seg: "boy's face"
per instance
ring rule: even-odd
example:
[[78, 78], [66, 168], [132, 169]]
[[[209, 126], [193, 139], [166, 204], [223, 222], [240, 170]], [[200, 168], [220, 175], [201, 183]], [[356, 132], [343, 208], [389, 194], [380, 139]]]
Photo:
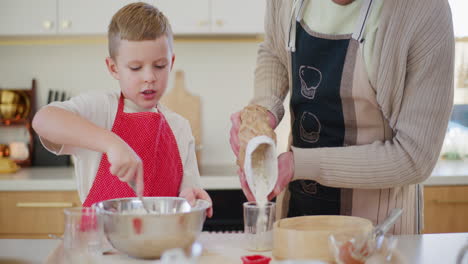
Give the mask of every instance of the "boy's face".
[[115, 79], [119, 80], [120, 87], [125, 98], [129, 99], [141, 107], [147, 109], [155, 107], [166, 90], [170, 71], [171, 71], [175, 57], [170, 48], [166, 36], [162, 36], [155, 40], [133, 41], [121, 40], [119, 45], [117, 54], [115, 60], [110, 57], [106, 58], [106, 63], [110, 72]]

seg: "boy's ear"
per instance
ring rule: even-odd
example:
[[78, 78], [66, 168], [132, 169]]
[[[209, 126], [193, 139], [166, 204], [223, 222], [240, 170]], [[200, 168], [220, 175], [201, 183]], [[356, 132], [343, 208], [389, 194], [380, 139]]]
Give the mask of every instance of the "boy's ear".
[[116, 63], [115, 62], [111, 57], [106, 57], [106, 59], [105, 61], [108, 69], [111, 75], [117, 80], [119, 80], [120, 79]]
[[174, 65], [175, 59], [175, 55], [173, 52], [171, 60], [171, 66], [170, 70], [172, 71]]

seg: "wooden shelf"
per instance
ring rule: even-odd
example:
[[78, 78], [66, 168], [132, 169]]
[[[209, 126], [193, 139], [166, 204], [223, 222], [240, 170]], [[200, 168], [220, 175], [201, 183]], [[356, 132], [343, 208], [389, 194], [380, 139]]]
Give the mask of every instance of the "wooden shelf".
[[1, 119], [0, 117], [0, 125], [5, 126], [25, 126], [30, 125], [30, 121], [26, 119]]

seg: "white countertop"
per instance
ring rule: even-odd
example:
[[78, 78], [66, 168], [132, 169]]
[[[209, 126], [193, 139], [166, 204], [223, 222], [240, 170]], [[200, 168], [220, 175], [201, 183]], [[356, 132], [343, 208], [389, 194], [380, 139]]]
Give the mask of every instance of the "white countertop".
[[436, 165], [431, 175], [423, 184], [431, 186], [432, 185], [468, 185], [468, 161], [450, 160], [440, 160]]
[[[72, 167], [33, 167], [29, 168], [23, 168], [15, 173], [9, 174], [0, 174], [0, 191], [57, 191], [76, 190], [76, 184], [74, 178], [74, 171]], [[444, 185], [468, 185], [468, 161], [447, 161], [443, 160], [438, 162], [432, 174], [423, 184], [427, 186]], [[203, 188], [208, 190], [233, 189], [240, 189], [240, 185], [236, 171], [236, 166], [221, 165], [219, 166], [206, 166], [202, 167], [201, 183]]]
[[[30, 167], [28, 168], [22, 168], [15, 173], [5, 174], [0, 174], [0, 191], [61, 191], [76, 190], [76, 185], [74, 177], [74, 167]], [[235, 166], [207, 166], [202, 168], [202, 172], [201, 183], [203, 188], [208, 190], [223, 189], [240, 189], [240, 183], [237, 175]]]
[[5, 174], [0, 174], [0, 191], [59, 191], [76, 190], [76, 186], [74, 178], [74, 171], [72, 167], [37, 167], [33, 168], [22, 168], [15, 173]]
[[[398, 236], [397, 249], [402, 257], [403, 263], [408, 264], [456, 263], [456, 258], [460, 251], [468, 241], [468, 233], [451, 233], [449, 234], [436, 234], [414, 235]], [[245, 242], [243, 234], [215, 233], [209, 233], [203, 232], [200, 236], [198, 240], [202, 245], [204, 250], [199, 262], [201, 264], [228, 264], [241, 263], [240, 256], [259, 254], [271, 257], [272, 251], [260, 252], [255, 252], [247, 251], [244, 247]], [[29, 264], [42, 263], [46, 258], [58, 245], [60, 241], [48, 239], [0, 239], [0, 263], [16, 263]], [[109, 263], [115, 264], [162, 263], [158, 260], [141, 260], [130, 258], [120, 254], [113, 254], [99, 257], [99, 262], [104, 264]], [[468, 263], [468, 257], [465, 256], [463, 264]], [[272, 261], [272, 264], [280, 262]]]

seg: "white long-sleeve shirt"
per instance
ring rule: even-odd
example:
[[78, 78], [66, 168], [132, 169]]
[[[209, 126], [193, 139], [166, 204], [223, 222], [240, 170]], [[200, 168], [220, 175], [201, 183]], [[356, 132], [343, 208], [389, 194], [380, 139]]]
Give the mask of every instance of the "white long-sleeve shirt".
[[[99, 91], [82, 94], [64, 102], [54, 102], [48, 105], [61, 108], [77, 114], [98, 126], [111, 131], [116, 115], [120, 95], [120, 91]], [[150, 110], [156, 112], [159, 110], [165, 117], [170, 126], [175, 137], [184, 171], [180, 190], [186, 187], [200, 187], [200, 177], [195, 152], [195, 145], [189, 122], [184, 118], [159, 103], [157, 107]], [[75, 167], [76, 182], [80, 200], [84, 202], [94, 181], [102, 157], [102, 153], [87, 149], [66, 145], [57, 145], [41, 137], [42, 144], [50, 151], [58, 155], [72, 155]], [[125, 98], [124, 112], [129, 113], [144, 111], [131, 101]]]

